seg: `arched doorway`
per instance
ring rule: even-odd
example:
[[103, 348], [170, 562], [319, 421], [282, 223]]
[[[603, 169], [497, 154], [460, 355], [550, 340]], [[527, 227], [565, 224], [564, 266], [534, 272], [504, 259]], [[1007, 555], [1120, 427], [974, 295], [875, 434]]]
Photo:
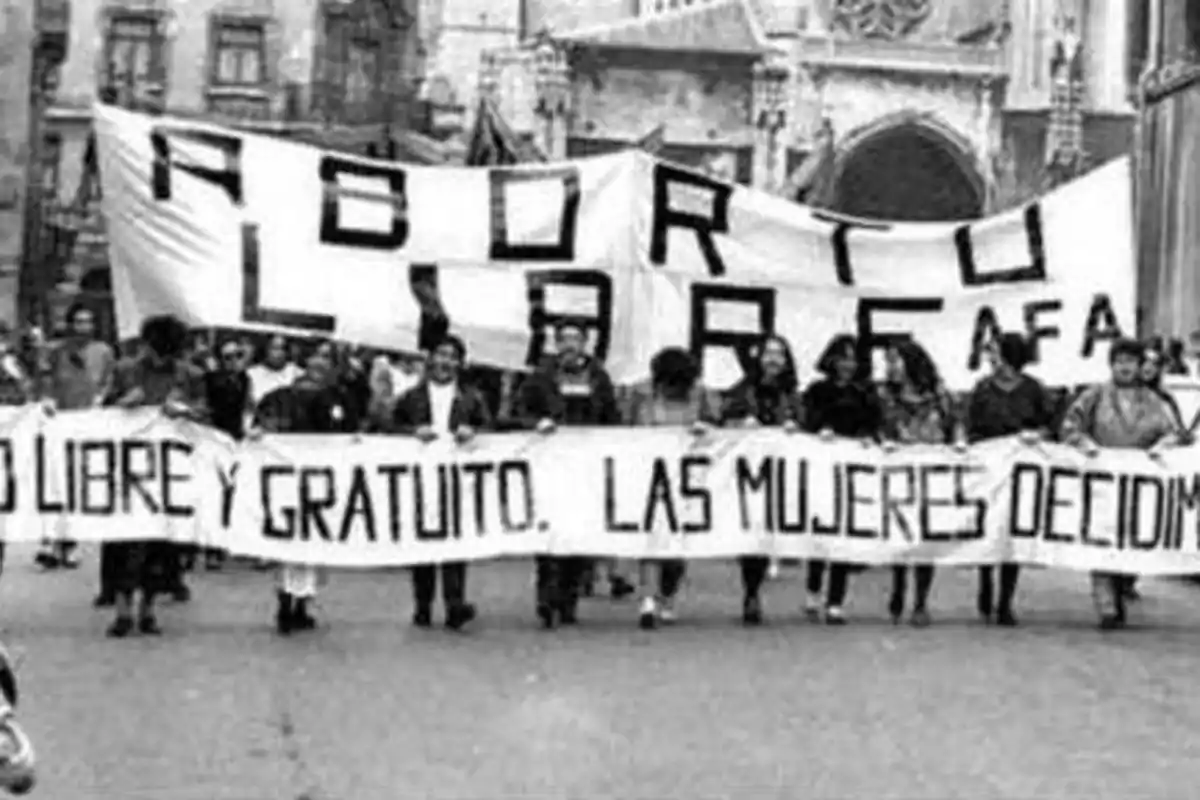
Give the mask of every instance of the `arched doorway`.
[[887, 126], [852, 142], [838, 159], [833, 184], [832, 210], [855, 217], [897, 221], [940, 221], [976, 219], [983, 215], [986, 191], [983, 181], [964, 148], [940, 132], [925, 125], [908, 122]]

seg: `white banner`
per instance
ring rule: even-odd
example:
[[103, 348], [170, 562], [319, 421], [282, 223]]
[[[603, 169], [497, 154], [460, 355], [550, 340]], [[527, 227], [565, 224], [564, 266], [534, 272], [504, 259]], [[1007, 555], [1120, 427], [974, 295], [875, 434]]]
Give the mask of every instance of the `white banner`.
[[1073, 569], [1106, 569], [1151, 574], [1200, 574], [1200, 448], [1174, 450], [1159, 464], [1140, 452], [1108, 451], [1093, 459], [1060, 445], [1025, 446], [1015, 439], [992, 441], [960, 454], [946, 447], [914, 447], [888, 453], [877, 447], [768, 430], [716, 432], [697, 440], [684, 430], [616, 428], [483, 436], [465, 446], [397, 437], [281, 436], [238, 447], [209, 430], [165, 419], [156, 411], [72, 411], [48, 419], [35, 409], [0, 415], [1, 505], [4, 537], [11, 542], [61, 534], [77, 540], [167, 538], [224, 547], [240, 555], [341, 567], [381, 567], [547, 553], [645, 557], [724, 558], [754, 554], [870, 563], [917, 562], [962, 565], [1008, 560]]
[[651, 355], [664, 346], [686, 346], [704, 357], [706, 383], [720, 388], [740, 376], [730, 347], [742, 335], [773, 329], [793, 341], [802, 380], [810, 376], [821, 348], [836, 334], [853, 331], [878, 346], [889, 333], [910, 332], [930, 350], [950, 388], [967, 388], [980, 373], [979, 348], [996, 327], [1027, 332], [1037, 343], [1036, 374], [1058, 386], [1104, 378], [1108, 341], [1119, 331], [1133, 331], [1135, 274], [1129, 162], [1119, 159], [1027, 207], [973, 224], [880, 224], [838, 220], [763, 192], [719, 183], [636, 151], [557, 164], [488, 169], [410, 166], [350, 157], [282, 140], [100, 106], [95, 115], [118, 319], [123, 336], [135, 335], [142, 318], [173, 312], [192, 324], [318, 334], [396, 350], [416, 350], [425, 294], [435, 294], [476, 363], [523, 369], [545, 350], [549, 323], [565, 314], [591, 319], [593, 343], [619, 384], [645, 379]]

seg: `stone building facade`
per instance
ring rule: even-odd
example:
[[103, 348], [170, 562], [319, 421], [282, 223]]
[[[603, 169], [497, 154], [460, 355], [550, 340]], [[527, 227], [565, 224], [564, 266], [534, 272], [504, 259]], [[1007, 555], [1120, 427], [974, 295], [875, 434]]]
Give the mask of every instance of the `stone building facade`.
[[[316, 142], [326, 146], [441, 164], [448, 156], [439, 143], [412, 131], [424, 126], [422, 103], [418, 101], [424, 74], [424, 53], [419, 36], [419, 0], [70, 0], [70, 54], [55, 71], [55, 90], [45, 101], [43, 130], [31, 146], [46, 154], [46, 172], [36, 180], [49, 188], [40, 211], [41, 222], [26, 255], [27, 269], [23, 271], [23, 303], [34, 317], [55, 319], [74, 298], [94, 299], [101, 316], [106, 316], [108, 285], [106, 245], [98, 209], [99, 189], [91, 140], [91, 107], [98, 99], [174, 115], [210, 119], [245, 129]], [[50, 307], [37, 307], [44, 297], [51, 297]]]
[[[832, 178], [826, 204], [849, 214], [900, 219], [970, 218], [1022, 201], [1042, 188], [1051, 100], [1050, 61], [1063, 38], [1077, 38], [1083, 59], [1082, 141], [1092, 164], [1131, 150], [1135, 117], [1133, 102], [1145, 46], [1144, 4], [1137, 0], [890, 0], [866, 4], [852, 0], [599, 0], [585, 5], [561, 0], [515, 0], [527, 38], [485, 53], [477, 86], [490, 93], [515, 129], [530, 133], [548, 152], [575, 155], [626, 147], [656, 125], [665, 125], [664, 157], [696, 164], [732, 159], [737, 180], [771, 190], [782, 190], [786, 176], [809, 156], [824, 124], [833, 130]], [[558, 119], [547, 119], [546, 94], [565, 93]]]

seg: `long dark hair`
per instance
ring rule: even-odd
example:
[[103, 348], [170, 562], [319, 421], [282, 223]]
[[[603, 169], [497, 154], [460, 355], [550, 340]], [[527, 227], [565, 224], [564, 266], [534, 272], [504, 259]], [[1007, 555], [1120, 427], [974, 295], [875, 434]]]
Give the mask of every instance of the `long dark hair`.
[[777, 343], [783, 348], [785, 359], [785, 365], [772, 388], [783, 393], [790, 393], [795, 392], [798, 386], [798, 379], [792, 347], [787, 339], [777, 334], [767, 334], [758, 342], [752, 345], [748, 350], [748, 357], [745, 368], [745, 377], [755, 388], [763, 386], [764, 373], [761, 360], [768, 346], [773, 343]]
[[926, 350], [912, 338], [903, 338], [893, 343], [890, 349], [894, 349], [904, 366], [906, 375], [913, 388], [922, 395], [935, 393], [940, 389], [941, 385], [940, 375], [935, 363]]
[[836, 363], [848, 350], [858, 364], [858, 373], [857, 377], [861, 377], [862, 365], [858, 339], [853, 335], [844, 333], [835, 335], [826, 346], [816, 364], [816, 370], [828, 379], [832, 380], [836, 378], [837, 372]]

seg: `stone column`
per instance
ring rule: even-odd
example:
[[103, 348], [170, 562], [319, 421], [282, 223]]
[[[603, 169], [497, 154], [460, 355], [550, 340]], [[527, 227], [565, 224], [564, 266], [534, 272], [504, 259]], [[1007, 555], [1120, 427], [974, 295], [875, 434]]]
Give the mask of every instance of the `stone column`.
[[789, 123], [790, 86], [792, 74], [787, 54], [779, 50], [773, 50], [755, 67], [753, 81], [753, 122], [755, 127], [752, 174], [752, 186], [772, 192], [784, 183], [786, 176], [786, 154], [783, 147], [783, 134]]

